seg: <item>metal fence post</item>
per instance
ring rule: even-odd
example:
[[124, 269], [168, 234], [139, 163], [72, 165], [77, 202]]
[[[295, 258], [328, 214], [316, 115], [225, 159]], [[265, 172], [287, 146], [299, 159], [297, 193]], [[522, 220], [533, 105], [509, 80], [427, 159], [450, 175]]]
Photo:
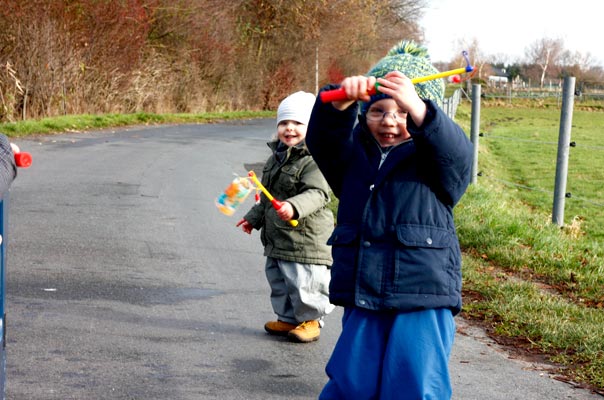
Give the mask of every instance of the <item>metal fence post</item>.
[[477, 183], [478, 169], [478, 158], [479, 140], [480, 118], [480, 108], [481, 88], [481, 84], [473, 84], [472, 89], [472, 101], [471, 124], [471, 141], [474, 147], [474, 152], [472, 169], [471, 178], [471, 183], [473, 184]]
[[552, 222], [560, 226], [564, 226], [564, 210], [566, 194], [566, 189], [568, 169], [568, 163], [572, 123], [574, 101], [575, 83], [575, 77], [565, 77], [563, 86], [562, 101], [557, 157], [553, 206], [552, 217]]

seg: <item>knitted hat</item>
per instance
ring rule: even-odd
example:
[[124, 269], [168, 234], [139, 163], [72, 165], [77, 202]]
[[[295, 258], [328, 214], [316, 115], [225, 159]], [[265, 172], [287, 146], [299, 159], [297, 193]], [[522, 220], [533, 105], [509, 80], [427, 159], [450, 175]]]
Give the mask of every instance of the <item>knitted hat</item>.
[[288, 120], [292, 120], [307, 125], [316, 99], [315, 95], [307, 92], [299, 91], [292, 94], [285, 98], [280, 104], [277, 111], [277, 126], [281, 121]]
[[[388, 73], [392, 71], [400, 71], [411, 79], [439, 73], [439, 71], [432, 65], [426, 48], [415, 43], [416, 42], [403, 40], [396, 45], [388, 52], [386, 56], [379, 61], [368, 71], [367, 76], [383, 77]], [[436, 79], [415, 84], [415, 89], [420, 98], [432, 100], [440, 105], [444, 96], [444, 83], [442, 79]], [[371, 104], [379, 100], [391, 97], [379, 92], [375, 95], [371, 97], [371, 101], [361, 104], [361, 113], [365, 114]]]

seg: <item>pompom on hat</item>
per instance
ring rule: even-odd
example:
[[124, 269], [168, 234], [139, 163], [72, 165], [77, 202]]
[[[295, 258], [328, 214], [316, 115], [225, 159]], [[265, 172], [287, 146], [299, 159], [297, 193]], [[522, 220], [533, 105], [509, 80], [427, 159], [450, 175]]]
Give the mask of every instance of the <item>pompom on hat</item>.
[[[417, 78], [438, 73], [440, 72], [432, 65], [427, 49], [412, 41], [404, 40], [397, 44], [388, 52], [386, 56], [376, 63], [368, 72], [365, 76], [374, 76], [377, 78], [381, 78], [391, 71], [400, 71], [411, 79]], [[432, 100], [441, 106], [444, 96], [445, 85], [442, 79], [436, 79], [415, 84], [415, 88], [420, 98]], [[379, 100], [391, 97], [379, 92], [376, 95], [372, 96], [370, 102], [361, 103], [361, 113], [365, 114], [370, 105]]]
[[306, 92], [298, 91], [285, 98], [279, 105], [277, 112], [277, 126], [281, 121], [288, 120], [292, 120], [307, 125], [309, 121], [316, 98], [313, 94]]

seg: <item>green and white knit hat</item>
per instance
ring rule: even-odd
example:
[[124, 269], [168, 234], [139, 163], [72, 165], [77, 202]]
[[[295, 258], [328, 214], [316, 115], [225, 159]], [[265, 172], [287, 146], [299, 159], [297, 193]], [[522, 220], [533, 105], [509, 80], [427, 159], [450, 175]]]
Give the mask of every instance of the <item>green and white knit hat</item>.
[[[429, 55], [426, 48], [417, 44], [413, 41], [403, 40], [397, 44], [388, 52], [386, 56], [376, 63], [368, 72], [366, 76], [384, 77], [388, 73], [392, 71], [400, 71], [411, 79], [439, 73], [439, 72], [431, 63]], [[432, 100], [441, 106], [444, 96], [445, 85], [442, 79], [436, 79], [415, 84], [415, 88], [420, 98]], [[379, 93], [371, 97], [371, 101], [361, 104], [361, 113], [364, 114], [372, 103], [385, 98], [389, 98], [389, 96]]]

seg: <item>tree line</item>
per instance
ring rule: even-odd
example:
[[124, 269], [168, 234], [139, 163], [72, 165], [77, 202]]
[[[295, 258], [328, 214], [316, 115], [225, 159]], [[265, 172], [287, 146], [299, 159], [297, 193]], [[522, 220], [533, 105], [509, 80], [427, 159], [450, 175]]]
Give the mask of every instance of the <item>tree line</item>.
[[[275, 109], [281, 99], [293, 91], [302, 90], [313, 92], [326, 83], [339, 82], [344, 76], [364, 73], [400, 39], [424, 40], [419, 22], [428, 0], [236, 0], [228, 2], [212, 0], [3, 0], [0, 9], [0, 122], [72, 114], [152, 112], [159, 113]], [[476, 42], [460, 45], [460, 49], [469, 49], [470, 59], [479, 69], [476, 79], [481, 79], [493, 66], [506, 69], [512, 79], [516, 77], [544, 80], [546, 76], [569, 74], [603, 82], [601, 68], [592, 67], [585, 59], [577, 61], [557, 41], [534, 44], [534, 57], [523, 64], [503, 64], [492, 56], [485, 56]], [[442, 70], [464, 66], [463, 59], [455, 59], [446, 65], [437, 65]]]
[[242, 0], [226, 2], [217, 0], [3, 0], [0, 9], [0, 122], [69, 114], [152, 112], [191, 112], [274, 109], [285, 95], [298, 90], [315, 91], [317, 86], [338, 81], [347, 74], [362, 74], [397, 41], [403, 38], [422, 40], [418, 23], [424, 3], [412, 0]]
[[544, 88], [547, 79], [561, 80], [567, 76], [574, 76], [579, 86], [587, 85], [597, 86], [600, 90], [604, 90], [604, 68], [588, 53], [583, 53], [567, 49], [563, 39], [547, 37], [543, 37], [533, 41], [525, 47], [524, 55], [522, 59], [510, 61], [505, 54], [490, 54], [482, 48], [478, 39], [474, 39], [469, 42], [459, 43], [459, 46], [469, 49], [470, 57], [477, 68], [476, 80], [483, 81], [490, 75], [496, 73], [503, 73], [513, 83], [522, 83]]

